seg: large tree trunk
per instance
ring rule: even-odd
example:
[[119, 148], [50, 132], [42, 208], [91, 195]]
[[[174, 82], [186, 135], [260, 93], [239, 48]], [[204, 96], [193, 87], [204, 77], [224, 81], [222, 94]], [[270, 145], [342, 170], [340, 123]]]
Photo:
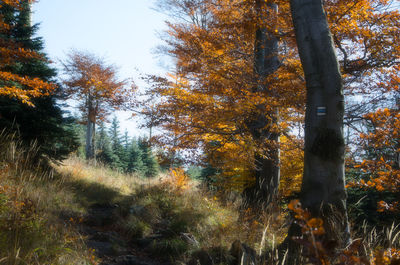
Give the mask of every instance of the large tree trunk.
[[341, 74], [332, 38], [323, 7], [322, 0], [291, 0], [291, 9], [299, 53], [306, 81], [307, 95], [305, 123], [305, 147], [304, 172], [301, 190], [301, 200], [303, 207], [307, 208], [315, 215], [323, 218], [327, 236], [341, 244], [346, 244], [349, 239], [348, 223], [346, 209], [346, 197], [344, 167], [344, 155], [345, 149], [343, 131], [344, 100]]
[[[275, 143], [275, 146], [269, 146], [268, 150], [261, 153], [257, 152], [255, 155], [255, 176], [256, 180], [254, 186], [248, 188], [244, 191], [245, 201], [247, 206], [264, 207], [270, 204], [277, 196], [280, 177], [280, 169], [279, 162], [280, 154], [278, 145], [279, 139], [279, 133], [274, 131], [278, 120], [278, 110], [266, 113], [264, 105], [259, 105], [257, 113], [248, 124], [251, 133], [254, 140], [257, 145], [264, 146], [266, 141]], [[274, 33], [276, 24], [276, 18], [278, 11], [278, 6], [271, 1], [265, 2], [265, 0], [256, 0], [256, 9], [259, 14], [261, 19], [266, 19], [262, 15], [262, 7], [266, 4], [270, 14], [268, 18], [273, 26], [268, 29], [264, 28], [257, 29], [255, 42], [254, 61], [254, 71], [258, 77], [256, 91], [264, 92], [268, 96], [272, 96], [265, 81], [267, 76], [272, 74], [280, 67], [280, 61], [278, 57], [278, 40]]]

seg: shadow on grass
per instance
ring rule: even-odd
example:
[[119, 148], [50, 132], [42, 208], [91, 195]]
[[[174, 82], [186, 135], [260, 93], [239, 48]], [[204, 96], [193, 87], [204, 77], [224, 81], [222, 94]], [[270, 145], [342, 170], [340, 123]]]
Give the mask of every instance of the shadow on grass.
[[[127, 208], [132, 199], [132, 196], [122, 194], [119, 190], [105, 185], [101, 183], [92, 182], [82, 179], [75, 179], [68, 175], [58, 173], [54, 178], [54, 181], [59, 181], [61, 185], [73, 194], [74, 201], [86, 211], [95, 205], [114, 205], [125, 206], [122, 208]], [[75, 214], [71, 212], [72, 217]], [[66, 213], [61, 213], [62, 216]]]

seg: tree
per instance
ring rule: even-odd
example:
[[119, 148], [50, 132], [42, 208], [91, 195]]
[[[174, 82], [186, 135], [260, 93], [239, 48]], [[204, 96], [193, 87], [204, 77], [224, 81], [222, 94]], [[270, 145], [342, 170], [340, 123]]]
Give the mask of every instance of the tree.
[[[305, 101], [304, 79], [299, 58], [297, 54], [288, 1], [259, 1], [262, 7], [262, 12], [256, 12], [256, 1], [200, 0], [196, 1], [174, 0], [165, 0], [162, 7], [177, 20], [167, 23], [169, 37], [165, 39], [167, 46], [162, 49], [176, 60], [176, 68], [165, 78], [153, 77], [153, 88], [150, 93], [159, 94], [162, 98], [157, 105], [156, 117], [152, 116], [152, 123], [163, 128], [167, 133], [153, 138], [163, 145], [175, 150], [181, 148], [193, 152], [193, 159], [213, 166], [221, 170], [220, 176], [230, 178], [245, 187], [257, 184], [257, 171], [262, 171], [259, 161], [273, 161], [273, 151], [280, 147], [282, 156], [287, 156], [296, 148], [300, 154], [303, 147], [302, 130]], [[365, 107], [370, 107], [380, 94], [379, 81], [386, 78], [388, 68], [398, 63], [399, 14], [390, 9], [390, 2], [375, 0], [358, 0], [356, 1], [324, 1], [328, 12], [328, 19], [332, 25], [333, 39], [338, 48], [340, 67], [344, 72], [343, 83], [344, 93], [357, 104], [347, 104], [346, 122], [350, 126], [354, 126], [354, 122], [368, 112]], [[270, 30], [279, 39], [280, 67], [272, 74], [267, 75], [262, 83], [255, 67], [256, 33], [258, 29]], [[274, 20], [269, 7], [273, 4], [279, 5], [279, 15]], [[284, 135], [288, 140], [278, 145], [273, 139], [277, 135]], [[267, 125], [255, 130], [251, 128], [251, 122]], [[279, 110], [277, 122], [273, 122], [274, 113]], [[198, 148], [202, 149], [202, 156], [195, 156]], [[267, 137], [258, 137], [262, 131]], [[293, 132], [298, 130], [299, 134], [295, 136]], [[260, 87], [268, 88], [263, 91]], [[259, 49], [260, 53], [266, 50]]]
[[[392, 68], [390, 78], [381, 84], [383, 89], [392, 97], [392, 101], [384, 108], [380, 108], [364, 115], [366, 130], [360, 133], [357, 139], [359, 143], [359, 148], [357, 149], [358, 157], [353, 160], [354, 169], [361, 170], [357, 173], [362, 176], [356, 181], [349, 183], [348, 186], [352, 187], [371, 188], [375, 189], [379, 192], [388, 192], [397, 193], [400, 189], [400, 96], [399, 92], [400, 84], [400, 65]], [[390, 201], [380, 201], [377, 208], [381, 212], [388, 211], [399, 211], [400, 198]]]
[[153, 177], [157, 175], [159, 171], [159, 166], [155, 156], [153, 154], [152, 150], [148, 141], [147, 140], [143, 138], [144, 139], [139, 139], [139, 148], [141, 149], [142, 153], [142, 159], [145, 169], [144, 175], [147, 177]]
[[[95, 127], [97, 122], [105, 119], [111, 110], [121, 108], [130, 98], [131, 89], [126, 89], [128, 82], [125, 80], [120, 82], [117, 78], [117, 71], [114, 65], [109, 65], [103, 60], [87, 52], [73, 51], [69, 53], [68, 58], [63, 64], [64, 72], [68, 77], [63, 81], [66, 86], [66, 94], [80, 102], [80, 109], [86, 116], [87, 133], [86, 134], [86, 159], [94, 158], [94, 151]], [[130, 86], [133, 90], [134, 85]]]
[[125, 171], [127, 167], [127, 155], [125, 151], [126, 150], [122, 144], [121, 138], [119, 130], [119, 122], [116, 116], [114, 116], [109, 129], [109, 135], [111, 142], [111, 149], [114, 158], [111, 164], [112, 167], [120, 170]]
[[[278, 57], [278, 28], [286, 28], [284, 19], [278, 19], [276, 3], [264, 1], [232, 1], [217, 0], [213, 1], [162, 1], [169, 6], [168, 11], [182, 20], [168, 25], [170, 38], [166, 39], [168, 45], [166, 49], [177, 61], [175, 72], [165, 79], [155, 78], [154, 92], [166, 98], [157, 105], [156, 124], [160, 125], [171, 134], [159, 137], [163, 145], [168, 144], [173, 148], [182, 148], [187, 150], [201, 148], [206, 155], [202, 156], [204, 164], [210, 164], [223, 172], [220, 176], [225, 176], [240, 182], [240, 187], [252, 186], [247, 191], [253, 202], [268, 203], [276, 194], [279, 177], [279, 147], [277, 140], [280, 133], [286, 130], [290, 123], [290, 113], [302, 105], [303, 97], [301, 89], [296, 89], [297, 73], [293, 74], [286, 71], [285, 75], [278, 71], [279, 65], [284, 65], [284, 69], [296, 69], [293, 65], [293, 60], [280, 63]], [[287, 5], [283, 4], [282, 9], [287, 9]], [[291, 102], [287, 100], [290, 93]], [[291, 103], [291, 110], [287, 107]]]
[[303, 206], [309, 209], [314, 215], [323, 216], [326, 221], [333, 220], [334, 227], [325, 225], [329, 238], [335, 239], [341, 244], [347, 244], [350, 236], [346, 208], [346, 196], [344, 172], [344, 152], [345, 148], [343, 134], [344, 100], [342, 78], [333, 40], [321, 0], [291, 0], [291, 6], [293, 22], [295, 29], [297, 44], [306, 82], [307, 94], [305, 128], [304, 172], [301, 190], [301, 199]]
[[[256, 144], [261, 145], [268, 141], [270, 144], [269, 148], [260, 152], [255, 152], [255, 184], [251, 187], [245, 190], [245, 198], [250, 206], [267, 206], [277, 198], [280, 179], [280, 149], [278, 145], [279, 140], [278, 121], [279, 112], [277, 106], [266, 113], [258, 113], [248, 121], [249, 130]], [[277, 31], [277, 23], [278, 7], [276, 3], [272, 1], [266, 2], [262, 0], [255, 0], [255, 8], [260, 21], [270, 20], [270, 27], [265, 27], [263, 23], [257, 29], [255, 34], [254, 67], [255, 74], [259, 80], [257, 86], [253, 89], [258, 92], [264, 92], [268, 97], [272, 97], [278, 92], [276, 88], [270, 86], [265, 80], [268, 80], [268, 76], [274, 74], [280, 66], [280, 61], [278, 57], [278, 39], [275, 32]], [[264, 110], [268, 108], [263, 103], [255, 107]], [[264, 16], [269, 14], [269, 19]], [[267, 12], [263, 11], [265, 8]]]
[[127, 171], [129, 173], [135, 173], [141, 175], [145, 174], [146, 170], [146, 167], [143, 161], [143, 153], [136, 139], [133, 139], [130, 148], [129, 153], [129, 157]]
[[[5, 95], [0, 92], [0, 128], [5, 129], [9, 132], [17, 133], [22, 141], [27, 145], [36, 142], [38, 146], [37, 158], [44, 158], [54, 160], [61, 160], [78, 147], [77, 138], [72, 128], [74, 120], [64, 114], [56, 102], [58, 91], [53, 90], [51, 94], [45, 93], [41, 93], [39, 89], [37, 97], [30, 97], [26, 94], [22, 96], [28, 101], [25, 102], [9, 95]], [[1, 68], [6, 70], [11, 74], [33, 80], [35, 79], [52, 86], [56, 88], [54, 80], [56, 73], [55, 69], [52, 67], [43, 52], [43, 40], [39, 37], [34, 37], [38, 27], [37, 25], [31, 25], [31, 7], [29, 1], [21, 1], [16, 5], [2, 5], [0, 8], [1, 18], [11, 26], [7, 32], [2, 31], [0, 38], [1, 43], [10, 42], [24, 50], [34, 53], [35, 57], [24, 58], [16, 56], [6, 64], [1, 64]], [[20, 88], [25, 91], [25, 90], [37, 89], [33, 87], [29, 88], [22, 83], [14, 82], [13, 86]], [[2, 61], [7, 54], [2, 52], [0, 58]], [[0, 83], [5, 82], [9, 82], [1, 78]], [[7, 46], [8, 50], [13, 46]]]
[[46, 95], [55, 90], [56, 85], [33, 75], [25, 75], [25, 73], [18, 73], [12, 70], [13, 66], [18, 62], [25, 62], [35, 60], [46, 62], [47, 60], [43, 55], [32, 49], [32, 47], [28, 47], [15, 38], [15, 34], [21, 29], [21, 21], [16, 21], [17, 18], [24, 19], [24, 14], [29, 13], [29, 8], [30, 1], [3, 1], [0, 4], [0, 48], [1, 52], [0, 61], [0, 96], [5, 96], [17, 99], [26, 104], [33, 106], [31, 99]]
[[96, 159], [97, 159], [103, 163], [108, 165], [112, 165], [114, 160], [118, 159], [115, 155], [111, 147], [111, 140], [108, 134], [107, 133], [106, 128], [104, 122], [99, 123], [99, 132], [97, 135], [97, 139], [96, 150], [97, 148]]

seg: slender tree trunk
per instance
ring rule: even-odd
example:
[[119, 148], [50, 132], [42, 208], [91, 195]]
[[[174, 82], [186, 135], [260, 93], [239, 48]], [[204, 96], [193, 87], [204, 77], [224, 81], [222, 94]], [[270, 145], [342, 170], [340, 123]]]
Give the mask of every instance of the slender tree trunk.
[[305, 123], [305, 147], [304, 172], [301, 190], [301, 200], [303, 207], [307, 208], [315, 215], [323, 218], [327, 237], [342, 245], [348, 243], [349, 237], [349, 230], [346, 208], [346, 197], [344, 167], [344, 157], [345, 147], [343, 133], [344, 100], [341, 74], [332, 38], [323, 7], [322, 0], [291, 0], [291, 9], [299, 53], [306, 81], [307, 95]]
[[[276, 146], [270, 146], [268, 150], [261, 153], [257, 152], [255, 155], [255, 174], [256, 180], [254, 186], [246, 189], [244, 192], [245, 199], [247, 206], [265, 207], [277, 197], [280, 175], [280, 168], [279, 163], [280, 153], [278, 145], [279, 139], [279, 133], [273, 130], [277, 125], [279, 113], [277, 109], [269, 113], [265, 113], [265, 105], [256, 106], [259, 110], [254, 118], [249, 122], [248, 126], [255, 142], [261, 146], [265, 145], [265, 141], [276, 143]], [[280, 67], [280, 61], [278, 57], [278, 40], [274, 34], [275, 28], [271, 27], [269, 30], [265, 28], [260, 28], [256, 30], [254, 69], [258, 79], [256, 91], [265, 92], [268, 96], [268, 88], [265, 80], [267, 76], [272, 74]], [[272, 2], [267, 2], [267, 7], [270, 11], [270, 15], [269, 19], [276, 25], [276, 18], [278, 11], [278, 5]], [[256, 0], [256, 8], [262, 20], [262, 9], [265, 4], [265, 0]]]
[[95, 114], [93, 115], [92, 126], [92, 134], [91, 141], [92, 141], [91, 145], [92, 149], [92, 158], [94, 161], [94, 163], [95, 167], [97, 163], [96, 156], [96, 123]]
[[86, 137], [86, 158], [87, 160], [95, 158], [94, 157], [95, 131], [95, 111], [93, 105], [93, 100], [91, 95], [88, 95], [88, 99], [87, 103], [88, 107], [87, 126]]

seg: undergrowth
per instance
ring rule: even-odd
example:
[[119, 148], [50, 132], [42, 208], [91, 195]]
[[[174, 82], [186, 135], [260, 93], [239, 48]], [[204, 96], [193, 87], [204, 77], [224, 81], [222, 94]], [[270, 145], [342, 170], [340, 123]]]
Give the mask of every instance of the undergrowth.
[[[52, 169], [37, 161], [33, 162], [30, 158], [35, 156], [36, 147], [25, 148], [14, 138], [0, 133], [0, 264], [97, 264], [101, 261], [95, 255], [94, 251], [85, 245], [85, 237], [78, 232], [78, 228], [91, 206], [98, 204], [116, 205], [118, 210], [109, 228], [121, 234], [130, 246], [143, 249], [150, 256], [180, 264], [197, 264], [201, 260], [212, 260], [216, 264], [233, 264], [235, 246], [247, 250], [257, 258], [257, 264], [282, 264], [289, 254], [279, 247], [286, 237], [290, 221], [287, 211], [282, 209], [281, 205], [275, 205], [262, 215], [256, 214], [250, 209], [241, 209], [241, 200], [232, 201], [208, 190], [198, 181], [188, 178], [182, 169], [176, 169], [155, 178], [143, 178], [133, 175], [124, 175], [99, 165], [83, 162], [78, 158], [72, 157]], [[324, 264], [396, 264], [399, 246], [400, 228], [395, 225], [387, 227], [374, 228], [366, 223], [361, 226], [359, 222], [353, 228], [353, 244], [348, 248], [335, 253], [333, 257], [325, 256]], [[330, 253], [318, 239], [319, 234], [315, 234], [314, 243], [307, 242], [307, 236], [302, 241], [308, 249], [308, 254], [299, 259], [304, 264], [323, 264], [311, 253]], [[322, 224], [317, 220], [313, 221], [304, 219], [304, 224]]]
[[28, 148], [24, 147], [14, 136], [1, 133], [0, 140], [0, 264], [95, 264], [95, 258], [92, 254], [91, 250], [87, 249], [76, 229], [67, 221], [60, 218], [60, 212], [83, 211], [75, 202], [70, 190], [63, 186], [63, 179], [55, 176], [51, 170], [43, 163], [37, 160], [33, 161], [37, 148], [34, 143]]

